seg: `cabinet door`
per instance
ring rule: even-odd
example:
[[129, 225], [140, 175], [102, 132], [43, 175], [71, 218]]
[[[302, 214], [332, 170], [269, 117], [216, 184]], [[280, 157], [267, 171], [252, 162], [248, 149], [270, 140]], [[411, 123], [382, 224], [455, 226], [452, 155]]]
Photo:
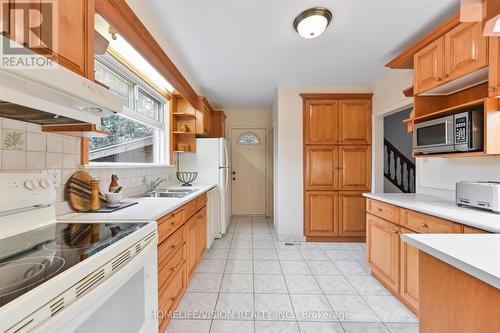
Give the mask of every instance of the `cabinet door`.
[[495, 97], [500, 96], [500, 37], [490, 37], [489, 40], [489, 97]]
[[339, 190], [353, 190], [366, 191], [370, 189], [371, 185], [371, 148], [368, 146], [339, 146]]
[[208, 136], [212, 135], [211, 134], [211, 114], [209, 109], [204, 105], [203, 108], [203, 123], [204, 133]]
[[[9, 5], [11, 10], [22, 14], [11, 15], [8, 34], [11, 39], [38, 53], [48, 56], [61, 65], [81, 75], [93, 79], [93, 68], [89, 67], [89, 62], [93, 64], [93, 54], [94, 9], [93, 0], [82, 0], [58, 1], [51, 3], [40, 0], [18, 1], [10, 0]], [[30, 9], [29, 14], [29, 20], [24, 19], [22, 13], [28, 9], [28, 4]], [[54, 14], [58, 14], [53, 19], [49, 19]], [[37, 31], [37, 34], [31, 33], [27, 31]]]
[[339, 236], [366, 236], [366, 218], [365, 199], [362, 195], [362, 192], [342, 192], [339, 197], [340, 218], [339, 219]]
[[187, 268], [188, 276], [191, 276], [193, 273], [198, 261], [198, 254], [199, 254], [197, 245], [198, 241], [197, 217], [196, 215], [195, 215], [189, 219], [186, 223], [187, 233], [186, 243], [187, 249]]
[[[406, 301], [408, 306], [416, 313], [418, 314], [419, 306], [419, 250], [405, 242], [401, 241], [401, 247], [400, 252], [401, 258], [400, 267], [401, 265], [400, 278], [401, 278], [400, 285], [400, 293], [402, 298]], [[412, 231], [407, 229], [401, 228], [400, 233], [415, 233]]]
[[304, 140], [306, 145], [311, 144], [324, 144], [328, 145], [335, 144], [338, 138], [337, 131], [337, 101], [313, 100], [308, 100], [304, 102]]
[[305, 148], [305, 184], [306, 190], [333, 190], [337, 189], [337, 175], [336, 171], [337, 167], [338, 153], [337, 147], [331, 146], [309, 146]]
[[336, 192], [326, 191], [307, 191], [305, 195], [305, 232], [306, 236], [338, 236], [338, 195]]
[[204, 208], [202, 208], [198, 214], [197, 231], [197, 242], [198, 258], [200, 261], [205, 252], [207, 243], [207, 210], [205, 206]]
[[462, 23], [449, 32], [445, 34], [445, 76], [446, 80], [453, 80], [487, 66], [488, 62], [487, 51], [487, 37], [482, 36], [481, 23]]
[[368, 262], [374, 273], [390, 288], [397, 293], [399, 292], [399, 253], [400, 249], [398, 227], [391, 223], [367, 213], [367, 236]]
[[371, 100], [342, 100], [338, 102], [338, 132], [339, 136], [338, 140], [339, 144], [348, 144], [352, 145], [357, 144], [366, 145], [371, 143]]
[[418, 52], [414, 56], [414, 84], [415, 94], [417, 94], [435, 87], [441, 84], [444, 79], [444, 37], [441, 37]]

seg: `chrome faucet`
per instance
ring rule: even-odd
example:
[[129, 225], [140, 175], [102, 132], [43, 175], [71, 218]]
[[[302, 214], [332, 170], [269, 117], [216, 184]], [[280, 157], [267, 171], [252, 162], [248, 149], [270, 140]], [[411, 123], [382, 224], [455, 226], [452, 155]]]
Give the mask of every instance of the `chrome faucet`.
[[149, 188], [148, 192], [152, 192], [156, 190], [161, 184], [168, 180], [168, 177], [159, 177], [154, 180], [151, 180], [149, 184]]

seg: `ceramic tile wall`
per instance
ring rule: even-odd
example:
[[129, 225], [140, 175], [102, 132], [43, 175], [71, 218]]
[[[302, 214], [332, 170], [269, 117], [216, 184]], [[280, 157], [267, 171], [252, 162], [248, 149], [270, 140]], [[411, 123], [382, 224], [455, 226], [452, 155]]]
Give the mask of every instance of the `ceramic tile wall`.
[[[34, 173], [49, 170], [59, 170], [61, 180], [58, 186], [58, 201], [63, 201], [64, 185], [69, 177], [80, 168], [80, 139], [68, 136], [43, 133], [40, 126], [33, 124], [0, 118], [0, 136], [1, 140], [0, 151], [0, 173]], [[144, 191], [149, 180], [159, 176], [168, 176], [172, 181], [175, 179], [173, 167], [111, 168], [92, 168], [87, 171], [94, 177], [101, 180], [101, 191], [106, 193], [112, 173], [117, 174], [119, 178], [119, 182], [124, 188], [124, 195], [139, 193]]]

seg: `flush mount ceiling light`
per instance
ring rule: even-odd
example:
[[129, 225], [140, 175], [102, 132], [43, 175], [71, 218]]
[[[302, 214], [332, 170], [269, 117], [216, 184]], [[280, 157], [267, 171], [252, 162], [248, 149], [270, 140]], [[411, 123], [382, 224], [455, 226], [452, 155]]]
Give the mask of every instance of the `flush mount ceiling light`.
[[293, 23], [293, 27], [301, 37], [308, 39], [315, 38], [322, 34], [325, 30], [331, 21], [332, 17], [331, 11], [325, 8], [321, 7], [315, 7], [306, 10], [299, 14], [295, 19]]

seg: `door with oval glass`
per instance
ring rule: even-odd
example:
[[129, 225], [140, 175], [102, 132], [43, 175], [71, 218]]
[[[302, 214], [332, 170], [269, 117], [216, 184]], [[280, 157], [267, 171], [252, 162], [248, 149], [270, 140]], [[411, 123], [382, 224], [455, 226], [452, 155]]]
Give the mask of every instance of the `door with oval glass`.
[[266, 139], [266, 129], [253, 128], [251, 129], [231, 129], [232, 173], [232, 214], [266, 214]]

